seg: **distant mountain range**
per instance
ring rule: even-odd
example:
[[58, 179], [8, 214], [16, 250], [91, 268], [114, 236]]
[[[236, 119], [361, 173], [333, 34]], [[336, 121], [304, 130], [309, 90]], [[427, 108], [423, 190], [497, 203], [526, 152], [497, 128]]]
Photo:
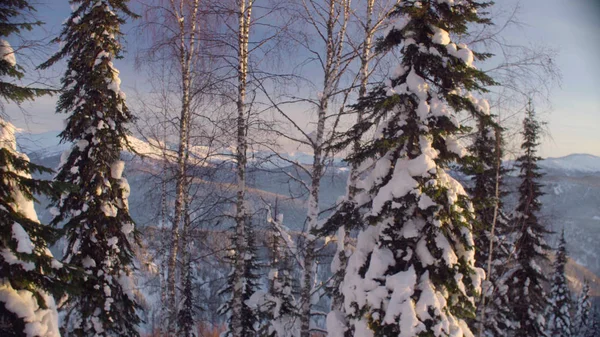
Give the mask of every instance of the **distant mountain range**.
[[[545, 196], [541, 199], [543, 206], [541, 219], [547, 223], [549, 228], [556, 232], [561, 231], [564, 227], [570, 255], [575, 262], [600, 275], [600, 192], [600, 157], [587, 154], [572, 154], [564, 157], [543, 159], [540, 163], [546, 174], [543, 178]], [[305, 176], [290, 167], [290, 161], [308, 165], [312, 164], [312, 155], [301, 152], [281, 154], [281, 158], [262, 164], [261, 170], [252, 170], [249, 178], [250, 194], [255, 204], [261, 207], [266, 203], [274, 204], [278, 200], [280, 210], [285, 216], [287, 226], [296, 230], [301, 230], [304, 224], [306, 194], [302, 194], [299, 185], [290, 180], [290, 175], [306, 180]], [[151, 183], [152, 170], [157, 168], [154, 162], [163, 159], [165, 154], [144, 141], [131, 136], [130, 143], [135, 151], [148, 157], [144, 161], [134, 160], [127, 164], [127, 175], [133, 188], [130, 200], [133, 216], [139, 224], [152, 224], [154, 211], [157, 205], [148, 200], [156, 199], [156, 186]], [[42, 134], [19, 134], [17, 138], [19, 146], [23, 152], [28, 153], [34, 162], [51, 167], [55, 167], [61, 152], [68, 148], [68, 144], [59, 144], [56, 131]], [[341, 159], [336, 159], [322, 182], [321, 210], [331, 207], [344, 192], [348, 171]], [[224, 187], [233, 176], [226, 177], [227, 172], [211, 181], [198, 180], [198, 184], [218, 184]], [[506, 179], [509, 191], [516, 191], [519, 182], [515, 172]], [[214, 157], [214, 161], [221, 161], [230, 156], [231, 151], [227, 150]], [[507, 197], [507, 204], [509, 208], [515, 203], [515, 192]], [[198, 156], [204, 155], [207, 149], [202, 147], [194, 147]], [[258, 162], [268, 154], [257, 152], [254, 161]], [[551, 245], [555, 246], [556, 236], [551, 236], [547, 239]], [[48, 217], [46, 209], [40, 208], [41, 218]], [[457, 178], [468, 184], [468, 179], [457, 174]], [[174, 156], [174, 152], [167, 151], [167, 157]], [[506, 166], [511, 166], [512, 162], [507, 162]], [[595, 279], [600, 286], [600, 279]]]
[[[540, 164], [549, 174], [576, 175], [585, 175], [589, 174], [600, 173], [600, 157], [588, 154], [571, 154], [563, 157], [551, 157], [543, 159]], [[60, 143], [59, 132], [55, 131], [46, 132], [44, 133], [34, 134], [22, 132], [17, 135], [17, 142], [20, 150], [25, 153], [33, 154], [37, 157], [49, 157], [58, 155], [68, 148], [70, 144]], [[306, 165], [312, 164], [312, 154], [300, 151], [279, 154], [284, 158], [280, 159], [271, 156], [270, 164], [282, 167], [290, 165], [286, 160], [300, 163]], [[163, 158], [164, 153], [156, 148], [156, 144], [147, 142], [135, 137], [130, 136], [130, 141], [133, 148], [139, 153], [155, 159]], [[192, 152], [196, 151], [198, 155], [205, 155], [207, 148], [200, 146], [196, 146], [192, 148]], [[220, 155], [214, 155], [215, 159], [219, 160], [224, 158], [233, 152], [229, 149], [225, 149]], [[343, 172], [344, 163], [342, 158], [334, 158], [334, 165], [341, 168]], [[265, 152], [259, 152], [261, 158], [265, 158], [268, 154]], [[175, 156], [174, 151], [168, 151], [170, 156]], [[507, 160], [506, 165], [510, 166], [514, 163]], [[172, 149], [176, 149], [173, 145]]]

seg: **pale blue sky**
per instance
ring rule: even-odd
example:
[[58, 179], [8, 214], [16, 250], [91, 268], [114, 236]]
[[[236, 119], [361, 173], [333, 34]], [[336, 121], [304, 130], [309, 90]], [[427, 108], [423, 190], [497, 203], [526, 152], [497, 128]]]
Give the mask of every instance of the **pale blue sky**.
[[529, 26], [524, 33], [533, 41], [537, 40], [558, 49], [559, 53], [556, 61], [561, 69], [563, 76], [562, 87], [554, 90], [551, 101], [552, 109], [542, 115], [548, 123], [551, 138], [544, 139], [541, 149], [542, 156], [561, 156], [571, 153], [588, 153], [600, 156], [600, 62], [600, 1], [594, 0], [523, 0], [523, 18]]
[[[517, 41], [539, 42], [557, 49], [559, 53], [555, 61], [561, 69], [563, 76], [562, 86], [555, 88], [552, 94], [550, 107], [543, 106], [539, 109], [542, 117], [548, 124], [550, 135], [543, 140], [540, 153], [545, 157], [556, 157], [574, 153], [588, 153], [600, 156], [600, 63], [600, 0], [523, 0], [522, 5], [521, 20], [528, 25], [521, 30], [510, 33], [508, 37]], [[36, 133], [62, 129], [62, 117], [54, 114], [55, 98], [41, 98], [33, 104], [25, 104], [24, 108], [29, 112], [32, 118], [25, 118], [22, 113], [13, 107], [8, 107], [7, 111], [16, 125]], [[59, 31], [61, 22], [69, 15], [69, 6], [66, 0], [46, 0], [46, 5], [38, 8], [40, 19], [47, 22], [46, 30], [55, 33]], [[144, 80], [132, 67], [133, 49], [122, 60], [115, 63], [120, 70], [125, 92], [143, 84]], [[516, 1], [514, 0], [496, 0], [500, 5]]]

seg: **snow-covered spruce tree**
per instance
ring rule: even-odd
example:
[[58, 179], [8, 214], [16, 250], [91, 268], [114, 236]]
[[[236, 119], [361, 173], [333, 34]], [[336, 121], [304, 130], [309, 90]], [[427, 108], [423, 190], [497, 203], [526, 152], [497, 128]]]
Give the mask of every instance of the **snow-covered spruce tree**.
[[486, 24], [490, 21], [480, 15], [489, 3], [468, 0], [455, 2], [437, 1], [402, 1], [392, 14], [393, 25], [379, 47], [389, 49], [400, 45], [403, 58], [392, 79], [362, 99], [357, 108], [370, 110], [352, 132], [356, 133], [378, 123], [373, 140], [361, 146], [348, 157], [349, 163], [357, 163], [363, 168], [372, 167], [371, 172], [356, 185], [359, 190], [356, 196], [360, 219], [364, 227], [358, 235], [356, 250], [350, 258], [342, 287], [349, 326], [327, 331], [330, 336], [441, 336], [471, 334], [465, 320], [475, 316], [475, 299], [480, 289], [483, 271], [475, 266], [471, 227], [474, 220], [473, 208], [462, 186], [446, 172], [450, 163], [459, 159], [466, 152], [455, 138], [467, 130], [458, 123], [457, 114], [463, 111], [475, 116], [485, 115], [486, 105], [472, 97], [469, 92], [485, 91], [484, 86], [494, 83], [489, 77], [472, 65], [474, 59], [487, 56], [474, 53], [465, 46], [452, 43], [449, 35], [465, 33], [469, 23]]
[[[57, 231], [51, 227], [41, 224], [34, 209], [35, 195], [51, 196], [59, 192], [59, 186], [53, 183], [32, 178], [32, 173], [48, 173], [52, 170], [31, 163], [26, 155], [19, 153], [17, 149], [14, 125], [0, 117], [0, 336], [29, 336], [52, 337], [59, 335], [57, 308], [55, 302], [65, 291], [65, 282], [68, 275], [65, 267], [53, 257], [48, 248], [58, 237]], [[19, 103], [48, 93], [48, 90], [23, 87], [18, 82], [24, 75], [24, 70], [17, 63], [17, 58], [11, 45], [3, 38], [16, 35], [41, 23], [27, 20], [29, 15], [35, 10], [26, 0], [16, 0], [0, 2], [0, 111], [6, 102]]]
[[[245, 227], [245, 236], [241, 241], [233, 235], [232, 242], [238, 242], [243, 241], [242, 245], [246, 248], [243, 253], [235, 249], [231, 249], [229, 258], [232, 265], [242, 266], [242, 273], [241, 277], [236, 277], [234, 268], [229, 275], [227, 284], [220, 292], [220, 294], [228, 294], [230, 298], [224, 305], [219, 308], [219, 313], [223, 315], [228, 315], [227, 322], [227, 330], [220, 336], [227, 337], [255, 337], [260, 327], [260, 314], [255, 310], [253, 305], [249, 305], [248, 300], [258, 291], [260, 287], [259, 265], [253, 225], [251, 221], [247, 221]], [[242, 302], [240, 314], [240, 326], [234, 331], [235, 326], [232, 326], [232, 308], [236, 287], [241, 297]]]
[[589, 283], [586, 279], [584, 281], [581, 293], [577, 299], [575, 316], [574, 319], [573, 332], [573, 336], [578, 337], [586, 337], [591, 324], [590, 323], [592, 318], [591, 315], [591, 309], [590, 290]]
[[292, 260], [287, 250], [282, 250], [281, 257], [277, 263], [274, 274], [270, 275], [273, 279], [273, 284], [265, 301], [264, 310], [266, 314], [265, 319], [264, 336], [269, 337], [296, 337], [300, 336], [300, 328], [299, 309], [293, 293], [294, 286], [292, 276]]
[[466, 188], [474, 207], [477, 223], [473, 229], [474, 239], [478, 248], [476, 252], [476, 265], [486, 270], [490, 253], [489, 249], [492, 228], [499, 212], [503, 206], [502, 199], [507, 193], [503, 188], [503, 177], [507, 170], [500, 165], [503, 153], [501, 147], [497, 142], [495, 129], [499, 128], [488, 115], [479, 121], [473, 144], [468, 149], [470, 154], [466, 159], [461, 171], [472, 177], [473, 184]]
[[600, 309], [596, 306], [593, 310], [592, 318], [591, 318], [589, 326], [584, 336], [587, 337], [595, 337], [600, 336]]
[[283, 224], [283, 214], [278, 214], [277, 219], [273, 219], [269, 208], [267, 215], [267, 221], [272, 227], [272, 233], [270, 270], [268, 276], [269, 282], [268, 291], [255, 291], [246, 303], [250, 309], [254, 310], [260, 322], [256, 330], [256, 336], [269, 337], [299, 337], [301, 333], [301, 322], [299, 318], [299, 308], [293, 292], [294, 287], [292, 261], [291, 255], [297, 251], [287, 229]]
[[511, 231], [510, 221], [504, 210], [504, 205], [502, 200], [507, 194], [504, 184], [504, 177], [508, 170], [502, 164], [504, 142], [502, 137], [503, 129], [492, 120], [490, 115], [485, 115], [478, 122], [478, 126], [474, 141], [469, 148], [470, 156], [466, 157], [462, 169], [464, 173], [472, 177], [473, 182], [471, 186], [466, 189], [470, 196], [474, 207], [476, 220], [473, 230], [474, 239], [476, 250], [476, 266], [486, 270], [487, 278], [482, 287], [482, 296], [478, 302], [476, 319], [471, 325], [484, 330], [486, 336], [505, 336], [509, 330], [514, 329], [512, 322], [508, 299], [503, 282], [502, 274], [505, 269], [505, 264], [509, 257], [512, 247], [509, 235]]
[[126, 144], [127, 126], [132, 117], [125, 103], [125, 95], [120, 89], [119, 71], [113, 67], [113, 60], [120, 57], [122, 48], [118, 40], [121, 34], [120, 27], [124, 22], [123, 15], [134, 16], [130, 11], [125, 0], [84, 0], [72, 1], [73, 11], [57, 40], [64, 46], [41, 67], [46, 69], [63, 58], [67, 58], [67, 69], [62, 81], [63, 90], [58, 102], [57, 112], [68, 114], [65, 130], [61, 133], [62, 141], [74, 143], [71, 149], [63, 154], [56, 181], [72, 184], [76, 187], [53, 201], [54, 225], [64, 224], [67, 242], [64, 260], [85, 270], [84, 278], [75, 281], [82, 289], [80, 296], [72, 296], [69, 300], [70, 315], [65, 320], [65, 331], [71, 336], [138, 336], [137, 327], [140, 321], [137, 312], [138, 306], [133, 295], [133, 283], [131, 277], [134, 255], [132, 245], [137, 244], [135, 227], [129, 213], [127, 198], [130, 192], [128, 182], [122, 175], [125, 164], [120, 159], [120, 152]]
[[504, 276], [511, 305], [510, 310], [514, 314], [518, 327], [515, 333], [515, 337], [533, 337], [546, 336], [546, 325], [544, 314], [548, 303], [548, 299], [543, 287], [547, 279], [538, 263], [548, 259], [547, 253], [550, 249], [543, 237], [550, 232], [540, 222], [537, 215], [542, 207], [539, 199], [542, 194], [539, 180], [542, 176], [537, 162], [541, 159], [536, 153], [541, 125], [536, 119], [534, 111], [530, 104], [523, 125], [523, 142], [521, 147], [524, 152], [516, 161], [516, 166], [520, 171], [519, 177], [521, 181], [519, 188], [519, 198], [517, 208], [512, 220], [515, 233], [515, 261]]
[[550, 315], [548, 325], [548, 331], [550, 336], [561, 337], [568, 337], [572, 336], [572, 327], [570, 315], [571, 303], [571, 295], [569, 290], [565, 272], [565, 268], [567, 261], [566, 242], [564, 236], [564, 228], [560, 238], [558, 250], [556, 252], [556, 258], [554, 262], [554, 273], [552, 277], [552, 285], [550, 297]]
[[26, 155], [17, 152], [14, 126], [0, 117], [0, 336], [18, 336], [55, 337], [59, 336], [59, 325], [57, 308], [55, 298], [59, 298], [65, 291], [65, 282], [68, 275], [65, 267], [53, 257], [47, 245], [54, 243], [58, 237], [56, 229], [39, 223], [34, 207], [35, 195], [53, 196], [57, 190], [57, 186], [50, 182], [33, 179], [30, 175], [35, 172], [52, 172], [46, 168], [30, 163]]

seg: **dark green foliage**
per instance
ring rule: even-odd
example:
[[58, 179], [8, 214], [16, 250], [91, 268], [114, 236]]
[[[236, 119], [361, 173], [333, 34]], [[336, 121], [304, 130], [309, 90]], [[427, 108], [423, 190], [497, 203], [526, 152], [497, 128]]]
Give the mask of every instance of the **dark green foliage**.
[[0, 36], [8, 36], [12, 34], [17, 34], [24, 30], [31, 31], [34, 26], [38, 26], [43, 23], [37, 20], [32, 22], [25, 17], [30, 13], [35, 11], [35, 9], [28, 0], [3, 0], [0, 4]]
[[[232, 331], [229, 328], [224, 334], [225, 337], [255, 337], [257, 332], [257, 326], [260, 320], [260, 314], [246, 303], [255, 292], [260, 289], [260, 281], [258, 257], [254, 231], [252, 221], [247, 221], [244, 239], [246, 252], [232, 251], [229, 258], [232, 265], [241, 264], [243, 269], [243, 274], [240, 282], [243, 305], [242, 306], [241, 315], [242, 329], [239, 336], [234, 336]], [[219, 314], [226, 315], [231, 311], [231, 299], [234, 289], [233, 289], [235, 280], [233, 268], [229, 275], [227, 285], [218, 293], [230, 295], [230, 299], [219, 309]], [[236, 241], [235, 235], [231, 240]], [[228, 322], [230, 322], [230, 317], [227, 318]]]
[[590, 325], [588, 329], [586, 331], [584, 335], [586, 337], [595, 337], [600, 336], [600, 309], [596, 306], [593, 311], [593, 316], [590, 320]]
[[505, 276], [512, 309], [519, 327], [516, 332], [516, 337], [531, 337], [546, 336], [546, 331], [543, 315], [548, 303], [548, 298], [542, 286], [548, 281], [541, 269], [539, 263], [548, 259], [547, 254], [550, 248], [543, 238], [550, 233], [540, 221], [538, 217], [541, 206], [539, 199], [542, 195], [540, 180], [542, 176], [538, 163], [541, 158], [536, 154], [539, 141], [541, 126], [537, 120], [533, 108], [529, 105], [523, 124], [523, 142], [521, 147], [524, 153], [517, 160], [517, 166], [520, 171], [519, 177], [521, 181], [519, 188], [519, 199], [512, 225], [516, 234], [515, 243], [515, 253], [516, 261], [512, 262], [512, 266]]
[[178, 327], [179, 329], [178, 336], [183, 337], [196, 337], [195, 329], [196, 327], [195, 320], [196, 309], [195, 300], [195, 296], [193, 287], [195, 279], [193, 272], [193, 266], [191, 260], [188, 256], [185, 262], [183, 280], [184, 278], [182, 293], [183, 299], [182, 308], [178, 312]]
[[[30, 291], [41, 309], [49, 308], [45, 298], [46, 294], [59, 300], [69, 288], [65, 284], [70, 275], [69, 270], [54, 258], [48, 248], [59, 238], [59, 233], [55, 228], [39, 223], [33, 209], [34, 195], [56, 196], [61, 190], [61, 186], [50, 182], [31, 178], [31, 174], [52, 171], [46, 168], [30, 163], [27, 157], [17, 152], [13, 126], [0, 118], [0, 276], [0, 286], [3, 292], [22, 291]], [[17, 336], [22, 336], [26, 323], [25, 318], [16, 316], [0, 302], [0, 335], [4, 336], [8, 331], [15, 332]], [[56, 310], [53, 303], [50, 310]], [[57, 320], [54, 325], [59, 325]]]
[[[69, 288], [65, 283], [70, 276], [69, 269], [54, 259], [48, 248], [60, 237], [56, 229], [39, 223], [33, 209], [33, 203], [37, 201], [34, 196], [58, 196], [63, 189], [63, 185], [31, 178], [34, 173], [51, 173], [50, 169], [30, 163], [28, 158], [16, 151], [15, 127], [0, 117], [0, 253], [0, 286], [6, 298], [12, 291], [31, 292], [40, 309], [56, 310], [54, 304], [46, 302], [45, 295], [59, 300]], [[0, 49], [4, 50], [0, 58], [0, 109], [7, 103], [20, 103], [50, 92], [48, 90], [22, 87], [17, 82], [24, 77], [24, 69], [12, 60], [14, 55], [6, 54], [12, 49], [4, 38], [18, 36], [23, 31], [29, 31], [42, 22], [29, 20], [34, 9], [27, 0], [5, 0], [0, 3]], [[0, 336], [24, 336], [27, 323], [24, 319], [5, 307], [4, 302], [0, 302]], [[57, 325], [59, 321], [46, 323]]]
[[127, 125], [133, 118], [125, 103], [125, 96], [120, 90], [118, 72], [112, 65], [113, 59], [121, 57], [122, 48], [118, 40], [121, 36], [120, 25], [124, 23], [123, 15], [132, 15], [127, 6], [127, 1], [109, 0], [71, 1], [74, 11], [65, 23], [61, 35], [54, 41], [63, 43], [62, 49], [40, 67], [46, 68], [67, 57], [67, 70], [61, 81], [63, 87], [56, 112], [68, 114], [66, 127], [60, 135], [63, 142], [74, 142], [70, 152], [65, 154], [56, 177], [57, 181], [68, 183], [77, 187], [73, 191], [53, 200], [55, 212], [54, 225], [64, 224], [67, 240], [65, 260], [85, 270], [86, 276], [75, 281], [81, 288], [82, 296], [71, 296], [68, 306], [73, 314], [67, 319], [65, 328], [72, 336], [138, 336], [137, 327], [141, 320], [136, 312], [139, 307], [134, 297], [130, 279], [133, 268], [134, 246], [137, 242], [137, 233], [129, 213], [127, 201], [129, 186], [121, 175], [123, 163], [119, 161], [121, 151], [127, 143]]
[[[485, 301], [479, 301], [477, 320], [471, 323], [472, 327], [483, 328], [487, 336], [505, 336], [513, 327], [509, 302], [503, 283], [502, 275], [506, 269], [505, 265], [512, 250], [510, 221], [504, 210], [502, 198], [507, 195], [504, 184], [504, 177], [508, 171], [502, 164], [504, 142], [502, 136], [503, 130], [500, 126], [493, 122], [489, 114], [480, 118], [474, 140], [469, 149], [470, 155], [463, 159], [462, 172], [472, 177], [472, 185], [466, 189], [470, 196], [474, 207], [476, 219], [473, 230], [476, 249], [475, 254], [476, 266], [491, 272], [487, 277], [487, 282], [484, 286]], [[494, 240], [490, 257], [490, 239]], [[491, 257], [491, 268], [487, 265]]]
[[274, 275], [272, 287], [270, 289], [264, 308], [261, 308], [265, 322], [261, 336], [269, 337], [294, 336], [293, 330], [298, 334], [300, 322], [299, 313], [293, 290], [294, 288], [292, 260], [287, 250], [281, 252], [281, 259], [271, 268], [278, 272]]
[[[31, 31], [33, 27], [41, 25], [43, 23], [31, 18], [32, 14], [35, 10], [28, 0], [4, 0], [0, 2], [0, 43], [5, 42], [4, 37], [14, 36], [18, 35], [23, 31]], [[5, 102], [21, 103], [27, 100], [32, 100], [36, 97], [51, 93], [51, 90], [36, 88], [24, 87], [15, 82], [24, 77], [24, 69], [17, 64], [13, 64], [3, 59], [4, 55], [0, 55], [0, 97], [3, 97], [0, 101], [0, 108]]]
[[[463, 161], [462, 171], [467, 175], [472, 176], [473, 184], [466, 189], [471, 198], [475, 211], [477, 223], [474, 227], [474, 238], [477, 246], [476, 255], [476, 265], [487, 270], [487, 264], [489, 257], [489, 246], [492, 228], [495, 219], [502, 217], [502, 225], [506, 224], [506, 216], [503, 211], [503, 203], [502, 198], [507, 195], [503, 181], [504, 177], [508, 171], [501, 163], [503, 156], [502, 146], [504, 146], [502, 136], [503, 129], [491, 121], [490, 116], [485, 116], [486, 118], [480, 120], [473, 144], [469, 148], [470, 155]], [[496, 190], [498, 186], [498, 197], [496, 197]]]
[[590, 331], [593, 320], [591, 310], [592, 308], [590, 296], [590, 288], [589, 283], [586, 279], [584, 281], [581, 293], [577, 299], [575, 315], [573, 327], [573, 335], [576, 337], [587, 337], [589, 331]]
[[570, 315], [571, 305], [571, 295], [569, 289], [565, 271], [565, 267], [567, 263], [567, 258], [566, 243], [563, 230], [561, 235], [558, 249], [556, 252], [556, 258], [554, 262], [554, 274], [552, 278], [552, 284], [550, 300], [550, 319], [549, 323], [550, 331], [550, 335], [558, 337], [570, 337], [572, 334], [572, 327]]

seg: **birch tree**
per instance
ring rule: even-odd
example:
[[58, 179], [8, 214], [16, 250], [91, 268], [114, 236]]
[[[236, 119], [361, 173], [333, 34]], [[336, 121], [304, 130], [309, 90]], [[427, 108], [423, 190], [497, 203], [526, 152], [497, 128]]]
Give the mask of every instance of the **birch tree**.
[[[168, 261], [168, 269], [167, 292], [168, 300], [167, 304], [168, 310], [168, 325], [167, 336], [174, 336], [176, 331], [177, 300], [176, 295], [176, 264], [179, 246], [179, 229], [180, 223], [184, 216], [184, 204], [188, 197], [186, 193], [186, 169], [189, 153], [190, 99], [191, 77], [197, 32], [197, 19], [199, 0], [185, 1], [170, 0], [171, 11], [178, 25], [179, 47], [177, 53], [181, 70], [181, 114], [179, 120], [179, 142], [177, 154], [177, 163], [175, 207], [171, 233], [172, 237]], [[184, 6], [191, 6], [184, 11]]]
[[[372, 0], [365, 0], [357, 8], [356, 3], [353, 12], [358, 30], [363, 34], [362, 39], [355, 42], [349, 39], [353, 49], [358, 55], [360, 66], [358, 70], [359, 87], [358, 92], [358, 100], [365, 99], [370, 79], [375, 69], [371, 67], [372, 60], [383, 53], [374, 53], [374, 38], [376, 33], [381, 30], [395, 2], [376, 2]], [[331, 310], [327, 318], [328, 331], [335, 328], [332, 327], [346, 324], [344, 316], [344, 298], [341, 288], [348, 257], [351, 253], [347, 246], [347, 237], [353, 229], [360, 227], [359, 223], [346, 223], [338, 228], [330, 225], [338, 224], [334, 221], [328, 221], [316, 231], [322, 235], [331, 235], [337, 230], [337, 240], [336, 252], [332, 260], [331, 269], [333, 276], [331, 287], [332, 291], [332, 297]], [[356, 210], [355, 197], [357, 190], [356, 184], [361, 173], [356, 162], [351, 164], [346, 195], [343, 201], [336, 207], [346, 213], [352, 213]], [[361, 124], [363, 120], [363, 110], [352, 110], [356, 115], [356, 124]], [[357, 151], [361, 143], [361, 137], [356, 137], [351, 145], [353, 151]], [[364, 9], [364, 15], [355, 14]], [[380, 6], [376, 11], [376, 5]]]
[[257, 89], [265, 77], [276, 78], [260, 66], [277, 53], [282, 41], [281, 37], [286, 25], [279, 25], [280, 18], [275, 14], [284, 9], [284, 1], [233, 0], [212, 4], [211, 10], [222, 24], [221, 28], [211, 41], [221, 48], [217, 55], [224, 60], [224, 66], [219, 69], [219, 78], [225, 85], [217, 92], [224, 100], [223, 115], [218, 118], [231, 120], [228, 129], [223, 130], [225, 134], [231, 135], [230, 141], [234, 146], [232, 157], [234, 164], [235, 177], [232, 219], [234, 224], [232, 250], [236, 252], [232, 262], [232, 273], [230, 282], [233, 286], [228, 288], [230, 296], [228, 308], [228, 331], [236, 337], [255, 328], [246, 325], [251, 321], [245, 318], [249, 309], [243, 301], [252, 295], [253, 287], [247, 286], [252, 281], [247, 278], [246, 271], [250, 270], [252, 261], [243, 258], [247, 253], [247, 227], [252, 219], [247, 194], [248, 156], [249, 147], [262, 142], [259, 124], [263, 123]]
[[[203, 49], [207, 45], [206, 36], [212, 28], [207, 5], [198, 0], [189, 1], [179, 0], [162, 0], [147, 5], [145, 20], [142, 29], [150, 28], [151, 43], [142, 54], [141, 61], [152, 67], [166, 68], [163, 63], [167, 63], [166, 70], [169, 74], [162, 74], [158, 81], [166, 81], [157, 85], [160, 95], [158, 102], [159, 110], [164, 111], [163, 121], [157, 121], [166, 131], [147, 129], [143, 133], [163, 154], [163, 171], [169, 174], [160, 177], [162, 189], [166, 189], [166, 183], [172, 179], [175, 185], [174, 198], [174, 207], [171, 220], [171, 237], [166, 265], [167, 273], [165, 298], [167, 313], [166, 333], [173, 336], [177, 331], [177, 323], [179, 296], [177, 292], [177, 285], [182, 282], [182, 288], [186, 287], [185, 275], [189, 275], [189, 253], [185, 248], [190, 243], [188, 234], [181, 237], [181, 233], [190, 233], [191, 221], [185, 221], [185, 203], [194, 204], [194, 196], [190, 194], [191, 167], [202, 165], [214, 155], [213, 143], [217, 139], [211, 135], [213, 126], [209, 123], [201, 124], [211, 119], [206, 118], [211, 111], [203, 111], [211, 100], [209, 92], [215, 83], [210, 67], [215, 65]], [[190, 154], [190, 147], [197, 145], [192, 142], [193, 137], [200, 137], [199, 141], [205, 152]], [[167, 147], [168, 141], [174, 141], [177, 147], [177, 151], [170, 151]], [[166, 171], [174, 161], [176, 166], [174, 172]], [[180, 110], [174, 117], [171, 113], [174, 106]], [[167, 204], [164, 192], [162, 204]], [[169, 124], [172, 120], [176, 121], [173, 126]]]
[[247, 151], [248, 147], [247, 136], [248, 131], [246, 97], [247, 91], [249, 56], [249, 45], [252, 11], [255, 0], [237, 0], [238, 7], [237, 11], [238, 27], [237, 51], [238, 55], [237, 62], [237, 97], [235, 101], [237, 114], [236, 123], [236, 149], [235, 153], [236, 173], [235, 229], [234, 249], [236, 253], [237, 259], [233, 261], [233, 267], [231, 297], [231, 313], [229, 330], [233, 336], [242, 336], [244, 331], [252, 330], [254, 328], [244, 326], [244, 298], [250, 297], [245, 293], [248, 289], [245, 284], [251, 281], [245, 278], [246, 265], [244, 257], [247, 249], [246, 244], [248, 214], [246, 206], [246, 183]]

